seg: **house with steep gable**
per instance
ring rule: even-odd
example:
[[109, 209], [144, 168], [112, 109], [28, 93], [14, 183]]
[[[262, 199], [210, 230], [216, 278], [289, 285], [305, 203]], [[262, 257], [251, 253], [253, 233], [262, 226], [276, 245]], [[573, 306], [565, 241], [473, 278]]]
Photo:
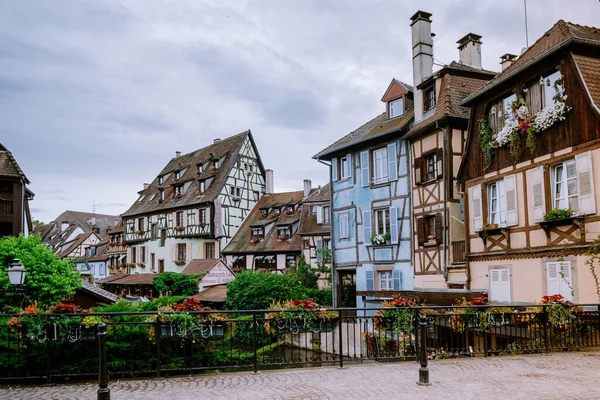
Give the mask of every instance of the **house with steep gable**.
[[26, 237], [32, 230], [32, 224], [29, 203], [33, 199], [34, 195], [27, 187], [30, 183], [11, 152], [0, 143], [0, 237], [7, 236], [18, 236], [22, 234]]

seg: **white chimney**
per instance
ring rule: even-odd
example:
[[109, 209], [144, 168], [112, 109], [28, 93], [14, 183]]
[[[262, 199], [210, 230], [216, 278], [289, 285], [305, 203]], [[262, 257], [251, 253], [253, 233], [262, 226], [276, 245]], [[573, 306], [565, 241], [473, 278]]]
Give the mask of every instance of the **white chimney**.
[[[412, 39], [413, 67], [413, 84], [415, 88], [426, 79], [432, 75], [433, 71], [433, 40], [431, 30], [431, 18], [432, 14], [422, 11], [418, 11], [411, 17]], [[423, 94], [421, 90], [416, 90], [414, 94], [414, 107], [415, 121], [421, 120], [423, 112]]]
[[67, 221], [63, 221], [61, 224], [61, 232], [64, 232], [69, 226], [69, 222]]
[[304, 198], [307, 198], [310, 194], [312, 188], [312, 184], [311, 180], [307, 179], [306, 179], [302, 182], [304, 182]]
[[460, 63], [470, 66], [474, 68], [482, 69], [481, 46], [481, 36], [473, 33], [469, 33], [457, 41], [459, 53], [459, 59]]
[[269, 169], [265, 170], [266, 190], [266, 194], [273, 194], [274, 192], [274, 172], [272, 169]]
[[499, 58], [501, 59], [500, 63], [502, 71], [503, 71], [507, 68], [514, 62], [517, 57], [516, 55], [508, 53], [506, 53]]
[[219, 138], [215, 138], [214, 141], [215, 144], [220, 142], [222, 140]]
[[176, 158], [180, 157], [181, 155], [181, 151], [176, 151]]

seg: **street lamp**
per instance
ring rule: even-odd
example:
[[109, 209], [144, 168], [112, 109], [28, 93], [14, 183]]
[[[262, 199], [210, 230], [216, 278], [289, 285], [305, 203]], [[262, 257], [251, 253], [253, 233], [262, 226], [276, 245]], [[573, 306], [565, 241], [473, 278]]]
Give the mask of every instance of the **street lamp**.
[[7, 272], [10, 284], [18, 287], [24, 284], [25, 277], [26, 271], [23, 265], [21, 264], [19, 259], [14, 259], [10, 264]]

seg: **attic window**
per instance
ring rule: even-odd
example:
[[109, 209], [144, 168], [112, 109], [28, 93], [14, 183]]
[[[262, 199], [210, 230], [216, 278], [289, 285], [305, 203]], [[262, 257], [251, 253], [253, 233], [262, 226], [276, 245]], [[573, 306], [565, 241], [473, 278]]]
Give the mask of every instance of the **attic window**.
[[426, 112], [434, 108], [436, 104], [435, 90], [435, 86], [431, 85], [423, 90], [423, 111]]
[[400, 98], [389, 102], [389, 118], [394, 118], [402, 115], [404, 112], [403, 98], [402, 97]]
[[252, 233], [252, 237], [255, 239], [260, 239], [264, 238], [264, 227], [260, 227], [256, 228], [251, 228]]
[[163, 184], [164, 180], [164, 176], [160, 175], [162, 176], [158, 176], [158, 184], [161, 185]]
[[181, 172], [182, 171], [177, 170], [179, 171], [175, 171], [174, 175], [174, 179], [176, 179], [176, 180], [180, 178]]
[[206, 184], [205, 180], [200, 180], [199, 183], [199, 190], [201, 194], [205, 194]]
[[165, 199], [165, 194], [164, 190], [161, 189], [159, 192], [160, 197], [160, 201], [164, 201]]
[[204, 169], [204, 165], [201, 163], [197, 165], [197, 171], [199, 174], [203, 173]]
[[220, 160], [215, 160], [214, 163], [214, 167], [215, 169], [219, 169], [220, 165]]
[[175, 187], [175, 196], [178, 197], [183, 197], [184, 185], [179, 185]]
[[142, 202], [145, 197], [146, 196], [142, 194], [139, 198], [138, 201], [138, 202]]
[[148, 202], [152, 201], [155, 197], [156, 196], [155, 194], [151, 194], [149, 198], [148, 197]]
[[261, 214], [263, 217], [267, 217], [268, 215], [268, 208], [262, 208], [264, 209], [260, 209]]
[[283, 227], [278, 227], [278, 238], [284, 240], [286, 240], [290, 238], [291, 236], [291, 227], [289, 226], [285, 226]]

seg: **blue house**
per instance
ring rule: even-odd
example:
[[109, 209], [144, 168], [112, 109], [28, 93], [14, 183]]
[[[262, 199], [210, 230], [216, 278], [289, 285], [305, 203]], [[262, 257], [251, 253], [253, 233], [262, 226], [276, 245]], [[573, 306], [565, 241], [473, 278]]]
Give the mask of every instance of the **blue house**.
[[[387, 110], [312, 157], [330, 166], [331, 198], [333, 283], [335, 290], [334, 305], [365, 307], [365, 302], [377, 304], [379, 299], [392, 297], [387, 291], [412, 290], [414, 278], [412, 252], [411, 203], [408, 144], [403, 138], [413, 120], [413, 87], [393, 78], [381, 101], [386, 104]], [[367, 296], [356, 297], [356, 291], [368, 292]]]

